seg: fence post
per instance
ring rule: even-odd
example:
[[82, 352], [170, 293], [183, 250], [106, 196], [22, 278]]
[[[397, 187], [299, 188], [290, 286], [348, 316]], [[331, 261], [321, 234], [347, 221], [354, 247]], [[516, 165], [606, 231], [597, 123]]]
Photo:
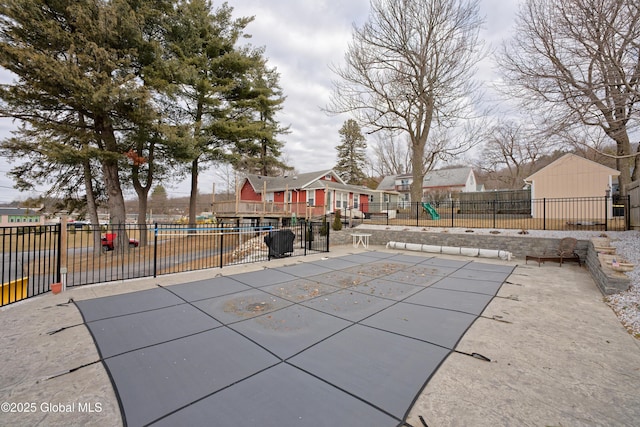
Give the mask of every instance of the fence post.
[[630, 205], [631, 200], [631, 196], [627, 194], [626, 198], [624, 211], [625, 219], [625, 231], [631, 229], [631, 222], [630, 218], [631, 210], [631, 203]]
[[57, 252], [58, 256], [56, 262], [56, 282], [61, 284], [61, 265], [62, 259], [61, 261], [62, 253], [62, 221], [56, 225], [58, 238], [57, 241]]
[[546, 230], [546, 198], [543, 198], [543, 230]]
[[330, 227], [327, 227], [326, 242], [326, 252], [329, 252], [329, 248], [330, 234]]
[[495, 230], [496, 226], [496, 209], [497, 203], [495, 199], [492, 201], [493, 209], [493, 227]]
[[307, 254], [307, 247], [308, 231], [308, 227], [306, 219], [305, 218], [304, 224], [303, 222], [301, 226], [302, 228], [302, 232], [304, 251], [304, 256], [308, 255]]
[[157, 250], [158, 244], [157, 246], [158, 232], [158, 224], [156, 221], [154, 224], [154, 242], [153, 263], [153, 277], [156, 278], [157, 276]]
[[451, 227], [454, 227], [454, 203], [452, 198], [450, 198], [451, 212]]
[[386, 225], [389, 225], [389, 202], [387, 202], [386, 207], [387, 208], [386, 211]]
[[604, 217], [604, 231], [608, 231], [608, 201], [609, 197], [608, 196], [604, 196], [604, 204], [605, 208]]
[[220, 258], [219, 267], [222, 268], [223, 268], [223, 249], [224, 237], [223, 239], [224, 233], [224, 224], [222, 224], [220, 228], [220, 239], [219, 244]]

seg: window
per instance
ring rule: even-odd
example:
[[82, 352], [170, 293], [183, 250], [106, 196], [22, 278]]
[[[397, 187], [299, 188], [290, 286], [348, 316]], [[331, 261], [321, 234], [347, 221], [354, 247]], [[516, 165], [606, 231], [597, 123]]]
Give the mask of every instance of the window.
[[354, 194], [353, 197], [353, 208], [355, 209], [359, 209], [359, 201], [360, 195], [358, 194]]
[[274, 192], [267, 192], [266, 194], [265, 201], [268, 202], [273, 202], [274, 200]]
[[388, 203], [390, 200], [389, 194], [385, 193], [384, 193], [383, 197], [383, 201], [384, 203]]
[[310, 206], [315, 206], [315, 194], [314, 190], [308, 190], [306, 191], [307, 201], [307, 205]]

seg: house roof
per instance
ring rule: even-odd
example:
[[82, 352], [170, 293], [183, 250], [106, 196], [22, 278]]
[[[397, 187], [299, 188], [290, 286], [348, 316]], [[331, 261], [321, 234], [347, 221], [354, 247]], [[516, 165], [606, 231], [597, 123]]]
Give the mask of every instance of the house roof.
[[[314, 181], [319, 179], [332, 172], [331, 170], [326, 170], [286, 176], [272, 177], [248, 174], [246, 178], [257, 193], [261, 193], [264, 187], [264, 183], [266, 182], [266, 188], [268, 192], [279, 191], [283, 191], [286, 189], [305, 188]], [[340, 177], [335, 174], [336, 178], [340, 180]]]
[[[431, 171], [426, 173], [423, 180], [423, 188], [434, 187], [441, 187], [462, 186], [466, 185], [467, 179], [472, 170], [470, 167], [464, 167], [462, 168], [455, 168]], [[378, 185], [377, 190], [395, 190], [395, 184], [398, 179], [410, 179], [414, 176], [411, 174], [403, 174], [401, 175], [393, 175], [384, 177], [380, 184]]]
[[41, 215], [40, 208], [22, 208], [4, 207], [0, 207], [0, 215]]
[[426, 174], [423, 181], [423, 187], [439, 187], [462, 186], [466, 185], [467, 180], [472, 169], [468, 167], [459, 168], [431, 171]]
[[[356, 193], [371, 193], [371, 190], [363, 186], [358, 186], [346, 184], [332, 169], [281, 177], [268, 177], [256, 175], [247, 175], [246, 178], [256, 193], [262, 193], [266, 181], [266, 192], [275, 192], [298, 189], [318, 189], [326, 187], [339, 190], [343, 190]], [[321, 180], [324, 176], [331, 174], [337, 181]]]
[[378, 185], [376, 189], [380, 191], [394, 191], [395, 189], [395, 181], [398, 176], [396, 175], [388, 175], [390, 176], [385, 176], [382, 180]]
[[535, 179], [536, 175], [542, 174], [549, 170], [550, 168], [554, 168], [560, 166], [564, 163], [572, 161], [576, 161], [583, 162], [590, 165], [595, 166], [605, 171], [608, 171], [610, 175], [615, 176], [620, 175], [620, 172], [616, 170], [600, 164], [598, 163], [571, 153], [568, 153], [546, 166], [531, 175], [524, 180], [529, 182]]

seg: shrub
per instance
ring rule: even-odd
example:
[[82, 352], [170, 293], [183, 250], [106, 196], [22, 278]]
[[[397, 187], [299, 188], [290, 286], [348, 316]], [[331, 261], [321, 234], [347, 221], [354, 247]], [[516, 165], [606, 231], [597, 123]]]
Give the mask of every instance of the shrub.
[[327, 236], [329, 229], [328, 230], [328, 225], [326, 216], [325, 214], [322, 218], [322, 224], [320, 230], [320, 235], [323, 236]]
[[342, 229], [341, 213], [339, 209], [338, 208], [335, 212], [334, 220], [333, 222], [332, 229], [336, 231], [338, 231]]

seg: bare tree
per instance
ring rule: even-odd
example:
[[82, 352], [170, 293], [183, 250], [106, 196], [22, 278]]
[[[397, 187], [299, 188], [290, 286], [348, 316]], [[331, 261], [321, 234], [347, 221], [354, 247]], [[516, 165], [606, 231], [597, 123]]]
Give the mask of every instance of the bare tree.
[[215, 177], [215, 181], [221, 185], [226, 195], [235, 195], [237, 185], [239, 181], [244, 175], [239, 173], [230, 163], [224, 162], [219, 162], [216, 166], [214, 170]]
[[[576, 154], [580, 156], [611, 168], [616, 168], [617, 152], [616, 144], [604, 132], [601, 128], [594, 128], [593, 126], [588, 129], [584, 129], [581, 131], [574, 129], [570, 132], [560, 132], [559, 135], [563, 140], [563, 142], [568, 143]], [[634, 148], [632, 143], [631, 150], [633, 151]]]
[[535, 134], [525, 129], [523, 125], [512, 122], [501, 121], [492, 128], [479, 160], [476, 165], [479, 169], [488, 174], [489, 178], [501, 182], [509, 189], [517, 189], [522, 187], [524, 179], [532, 173], [536, 161], [543, 155], [547, 154], [551, 144], [548, 139]]
[[640, 99], [640, 44], [640, 10], [637, 0], [527, 0], [517, 18], [517, 33], [511, 41], [505, 44], [498, 58], [511, 94], [519, 96], [529, 111], [539, 107], [542, 125], [546, 128], [567, 131], [584, 126], [600, 127], [616, 144], [617, 168], [620, 172], [619, 180], [621, 187], [638, 178], [640, 157], [631, 153], [630, 134], [637, 125], [640, 114], [637, 104]]
[[422, 194], [422, 182], [426, 171], [425, 166], [434, 165], [436, 159], [467, 150], [477, 140], [467, 139], [456, 141], [432, 137], [432, 128], [453, 128], [461, 119], [470, 118], [470, 106], [474, 104], [477, 86], [473, 77], [476, 65], [483, 55], [478, 36], [481, 21], [477, 0], [372, 0], [369, 20], [360, 28], [354, 26], [352, 41], [345, 56], [345, 67], [333, 67], [339, 79], [334, 84], [334, 90], [327, 110], [334, 113], [351, 112], [362, 126], [374, 132], [385, 130], [408, 135], [411, 145], [413, 181], [411, 187], [411, 200], [420, 201]]
[[402, 141], [397, 141], [395, 135], [391, 132], [381, 132], [376, 134], [377, 138], [372, 147], [374, 155], [371, 162], [371, 168], [374, 175], [379, 176], [395, 175], [407, 173], [411, 170], [410, 159], [410, 141], [406, 140]]

